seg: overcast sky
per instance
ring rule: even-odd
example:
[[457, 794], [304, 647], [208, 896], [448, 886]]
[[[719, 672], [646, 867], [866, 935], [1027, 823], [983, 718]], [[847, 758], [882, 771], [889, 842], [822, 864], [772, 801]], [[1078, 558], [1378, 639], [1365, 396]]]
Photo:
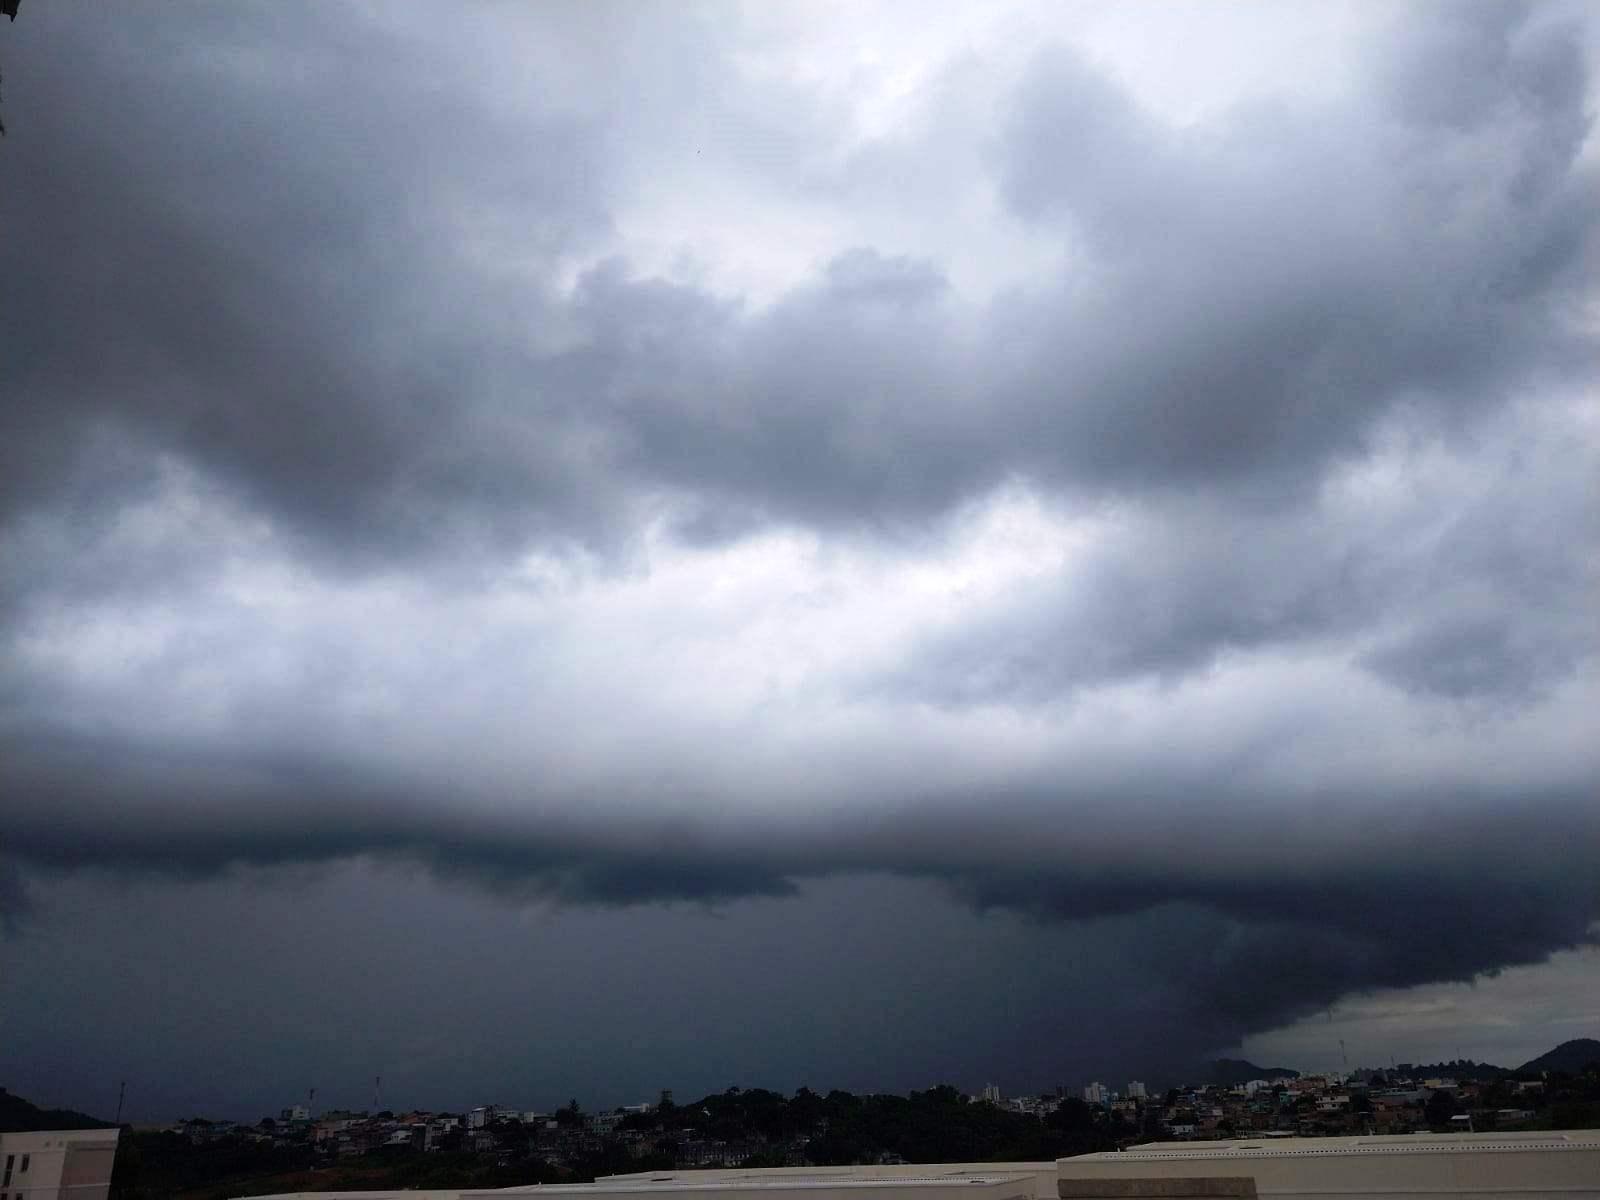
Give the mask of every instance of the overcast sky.
[[1515, 1064], [1570, 1036], [1600, 1036], [1600, 674], [1600, 437], [1595, 16], [1585, 4], [909, 4], [25, 5], [0, 40], [0, 924], [0, 1085], [105, 1114], [127, 1078], [132, 1116], [260, 1115], [319, 1087], [319, 1102], [421, 1104], [616, 1102], [728, 1087], [1078, 1086], [1242, 1050], [1308, 1067], [1463, 1054]]

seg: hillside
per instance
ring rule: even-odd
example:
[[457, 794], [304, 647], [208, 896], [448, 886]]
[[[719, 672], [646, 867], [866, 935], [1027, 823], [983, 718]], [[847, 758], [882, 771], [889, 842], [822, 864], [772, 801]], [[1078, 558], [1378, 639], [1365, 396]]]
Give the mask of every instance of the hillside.
[[1546, 1071], [1556, 1071], [1577, 1074], [1590, 1064], [1600, 1062], [1600, 1041], [1592, 1038], [1581, 1038], [1567, 1041], [1518, 1068], [1518, 1073], [1539, 1074]]
[[42, 1109], [0, 1087], [0, 1133], [42, 1130], [67, 1129], [110, 1128], [111, 1124], [71, 1110], [59, 1109]]

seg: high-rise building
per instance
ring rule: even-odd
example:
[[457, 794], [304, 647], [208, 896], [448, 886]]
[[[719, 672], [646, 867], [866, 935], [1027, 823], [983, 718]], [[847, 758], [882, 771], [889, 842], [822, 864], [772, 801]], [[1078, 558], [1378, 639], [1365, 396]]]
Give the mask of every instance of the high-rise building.
[[1108, 1099], [1108, 1090], [1103, 1083], [1097, 1081], [1091, 1083], [1083, 1089], [1083, 1099], [1090, 1104], [1101, 1105], [1106, 1103]]
[[1135, 1080], [1128, 1083], [1127, 1093], [1128, 1097], [1134, 1099], [1143, 1099], [1147, 1098], [1148, 1094], [1145, 1083], [1141, 1081]]

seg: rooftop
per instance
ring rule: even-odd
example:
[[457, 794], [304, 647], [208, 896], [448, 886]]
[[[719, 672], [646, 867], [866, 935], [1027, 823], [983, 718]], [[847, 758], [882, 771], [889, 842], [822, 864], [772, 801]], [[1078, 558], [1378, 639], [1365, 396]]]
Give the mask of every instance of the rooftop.
[[1241, 1138], [1229, 1141], [1155, 1142], [1131, 1146], [1121, 1152], [1105, 1152], [1058, 1160], [1062, 1163], [1109, 1161], [1323, 1156], [1376, 1153], [1390, 1154], [1503, 1151], [1600, 1150], [1600, 1130], [1578, 1130], [1354, 1136], [1344, 1137]]
[[680, 1182], [702, 1186], [712, 1182], [753, 1181], [815, 1180], [832, 1186], [845, 1179], [896, 1182], [925, 1179], [993, 1178], [1000, 1174], [1010, 1178], [1055, 1170], [1055, 1160], [1015, 1162], [939, 1163], [772, 1167], [734, 1167], [633, 1172], [600, 1177], [595, 1184], [654, 1183]]
[[756, 1172], [733, 1179], [695, 1180], [674, 1177], [693, 1172], [674, 1172], [587, 1184], [527, 1185], [498, 1190], [364, 1191], [321, 1193], [283, 1193], [256, 1200], [382, 1200], [473, 1200], [478, 1197], [498, 1197], [527, 1195], [586, 1197], [594, 1200], [610, 1196], [692, 1193], [715, 1193], [731, 1197], [744, 1193], [756, 1193], [861, 1191], [871, 1193], [924, 1193], [931, 1189], [950, 1193], [955, 1200], [966, 1190], [999, 1200], [1022, 1194], [1032, 1180], [1032, 1172], [1005, 1169], [1015, 1164], [994, 1164], [995, 1168], [983, 1174], [919, 1175], [868, 1178], [844, 1176], [775, 1176]]

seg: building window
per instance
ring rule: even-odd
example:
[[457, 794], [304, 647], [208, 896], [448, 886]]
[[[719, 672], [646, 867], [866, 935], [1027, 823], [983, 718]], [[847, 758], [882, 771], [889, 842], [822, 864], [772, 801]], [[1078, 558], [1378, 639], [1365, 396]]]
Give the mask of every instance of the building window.
[[25, 1173], [29, 1170], [29, 1166], [31, 1158], [31, 1154], [23, 1154], [20, 1166], [20, 1172]]

